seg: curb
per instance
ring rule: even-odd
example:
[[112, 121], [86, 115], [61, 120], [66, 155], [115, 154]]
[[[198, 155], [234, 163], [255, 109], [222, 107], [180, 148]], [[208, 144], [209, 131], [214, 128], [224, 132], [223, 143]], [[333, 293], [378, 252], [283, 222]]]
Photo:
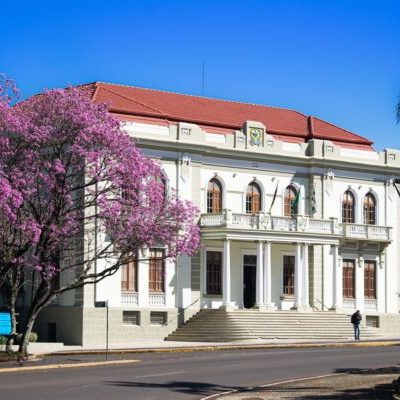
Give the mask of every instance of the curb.
[[108, 365], [114, 365], [134, 363], [140, 362], [140, 360], [113, 360], [111, 361], [87, 362], [76, 364], [57, 364], [34, 366], [25, 366], [5, 368], [0, 368], [0, 373], [13, 372], [23, 372], [30, 371], [45, 370], [67, 368], [71, 368], [88, 367]]
[[[107, 354], [130, 354], [163, 353], [191, 352], [212, 351], [246, 350], [257, 349], [276, 349], [311, 348], [340, 348], [363, 347], [375, 347], [396, 346], [400, 346], [400, 340], [394, 341], [387, 341], [347, 343], [319, 343], [285, 344], [281, 344], [227, 345], [200, 346], [196, 347], [175, 347], [167, 348], [117, 349], [109, 350]], [[106, 350], [83, 350], [79, 351], [63, 351], [39, 354], [41, 356], [52, 356], [75, 355], [102, 355], [106, 354]]]

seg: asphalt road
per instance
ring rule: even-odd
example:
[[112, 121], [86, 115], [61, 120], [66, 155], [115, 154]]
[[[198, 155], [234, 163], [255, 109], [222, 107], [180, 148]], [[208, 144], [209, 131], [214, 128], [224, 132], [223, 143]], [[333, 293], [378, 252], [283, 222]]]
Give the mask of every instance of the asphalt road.
[[182, 353], [136, 354], [132, 356], [142, 362], [127, 365], [105, 366], [30, 372], [0, 373], [0, 399], [26, 400], [101, 400], [105, 399], [120, 400], [159, 400], [200, 399], [212, 394], [229, 390], [293, 379], [358, 369], [397, 366], [400, 361], [400, 347], [366, 347], [362, 348], [326, 348], [247, 350]]

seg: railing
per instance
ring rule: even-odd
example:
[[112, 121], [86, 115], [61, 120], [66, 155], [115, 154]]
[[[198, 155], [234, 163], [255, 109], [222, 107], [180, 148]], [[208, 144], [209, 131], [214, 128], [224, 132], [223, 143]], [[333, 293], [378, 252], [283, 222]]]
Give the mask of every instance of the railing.
[[366, 239], [381, 240], [389, 241], [391, 237], [391, 227], [383, 226], [369, 225], [351, 224], [342, 224], [344, 236], [348, 238]]
[[327, 234], [333, 233], [333, 229], [334, 227], [331, 220], [329, 220], [309, 219], [309, 228], [311, 231], [323, 233], [329, 233]]
[[138, 306], [139, 303], [138, 298], [138, 293], [132, 292], [122, 292], [121, 295], [121, 304], [123, 305]]
[[296, 219], [292, 218], [284, 217], [272, 217], [271, 220], [271, 226], [272, 230], [287, 231], [293, 231], [297, 230], [297, 223]]
[[356, 308], [356, 300], [354, 299], [343, 299], [343, 309], [348, 310], [355, 310]]
[[254, 228], [259, 226], [259, 215], [245, 214], [233, 214], [232, 217], [232, 223], [233, 225], [237, 225]]
[[223, 214], [203, 214], [202, 213], [200, 222], [201, 226], [217, 226], [222, 225], [223, 219]]
[[367, 311], [377, 311], [377, 300], [375, 299], [365, 299], [364, 302], [364, 310]]
[[149, 296], [149, 305], [151, 306], [155, 306], [164, 307], [166, 304], [166, 295], [163, 293], [160, 294], [156, 293], [150, 293]]
[[307, 216], [286, 217], [280, 216], [272, 216], [266, 213], [250, 214], [232, 213], [229, 209], [224, 209], [222, 213], [214, 214], [202, 214], [200, 221], [200, 225], [205, 228], [214, 227], [229, 227], [233, 229], [254, 229], [274, 231], [299, 232], [341, 236], [349, 239], [364, 240], [391, 241], [391, 227], [361, 224], [339, 223], [336, 218], [331, 218], [326, 220], [320, 219], [314, 219]]

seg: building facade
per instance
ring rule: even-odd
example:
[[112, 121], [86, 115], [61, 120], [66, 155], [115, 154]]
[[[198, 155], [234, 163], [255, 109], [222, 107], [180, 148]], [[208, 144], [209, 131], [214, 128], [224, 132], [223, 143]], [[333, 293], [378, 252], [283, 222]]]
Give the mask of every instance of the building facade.
[[106, 309], [97, 306], [108, 300], [110, 343], [129, 343], [141, 338], [164, 337], [202, 308], [257, 309], [261, 311], [292, 310], [296, 312], [331, 311], [350, 314], [358, 308], [371, 323], [379, 325], [382, 332], [391, 333], [398, 329], [400, 275], [399, 232], [400, 220], [399, 199], [392, 181], [400, 175], [400, 151], [388, 149], [377, 153], [369, 140], [316, 118], [295, 111], [103, 83], [94, 83], [81, 87], [94, 101], [108, 101], [111, 105], [110, 111], [120, 119], [124, 130], [135, 139], [144, 154], [162, 163], [168, 191], [176, 191], [179, 196], [196, 204], [202, 212], [199, 221], [203, 246], [195, 257], [182, 256], [176, 261], [163, 259], [163, 248], [143, 249], [138, 261], [126, 265], [114, 275], [98, 283], [62, 295], [57, 303], [45, 310], [38, 320], [37, 329], [42, 338], [78, 344], [100, 344], [104, 342]]

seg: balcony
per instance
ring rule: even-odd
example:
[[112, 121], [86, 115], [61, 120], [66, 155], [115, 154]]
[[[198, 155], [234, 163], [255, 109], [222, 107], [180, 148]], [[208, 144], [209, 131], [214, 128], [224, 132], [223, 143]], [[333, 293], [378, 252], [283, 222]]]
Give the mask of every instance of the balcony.
[[391, 240], [391, 227], [383, 226], [372, 225], [350, 224], [341, 224], [343, 237], [347, 239], [373, 240], [376, 241], [385, 241], [387, 242]]
[[331, 218], [326, 220], [320, 219], [316, 219], [305, 216], [288, 217], [274, 216], [262, 213], [252, 215], [235, 213], [225, 209], [222, 213], [214, 214], [201, 214], [200, 225], [203, 231], [208, 231], [212, 228], [224, 228], [232, 230], [243, 230], [262, 231], [286, 233], [311, 234], [322, 236], [335, 236], [340, 239], [389, 242], [391, 239], [391, 228], [385, 226], [350, 224], [340, 224], [336, 218]]

